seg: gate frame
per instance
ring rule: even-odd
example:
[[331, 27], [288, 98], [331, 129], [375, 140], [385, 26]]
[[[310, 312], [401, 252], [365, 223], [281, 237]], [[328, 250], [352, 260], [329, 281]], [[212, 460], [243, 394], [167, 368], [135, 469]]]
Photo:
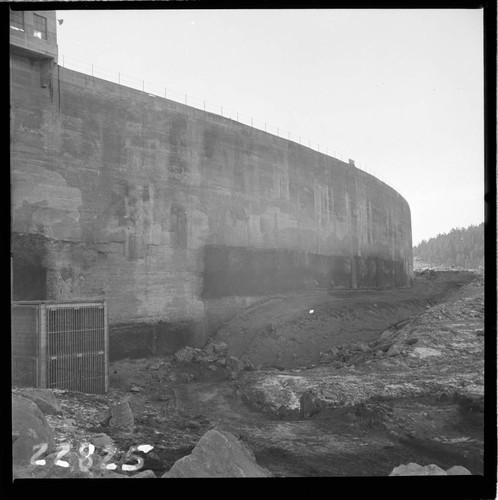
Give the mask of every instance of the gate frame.
[[36, 342], [38, 351], [37, 355], [36, 384], [36, 388], [48, 388], [48, 368], [49, 370], [48, 358], [47, 310], [54, 309], [74, 308], [78, 306], [85, 307], [93, 305], [97, 305], [103, 307], [104, 323], [104, 394], [108, 392], [109, 388], [109, 336], [107, 303], [105, 299], [83, 299], [81, 300], [61, 300], [63, 301], [52, 300], [11, 301], [11, 308], [15, 305], [36, 307], [36, 318], [37, 322], [36, 329], [32, 334], [37, 336]]

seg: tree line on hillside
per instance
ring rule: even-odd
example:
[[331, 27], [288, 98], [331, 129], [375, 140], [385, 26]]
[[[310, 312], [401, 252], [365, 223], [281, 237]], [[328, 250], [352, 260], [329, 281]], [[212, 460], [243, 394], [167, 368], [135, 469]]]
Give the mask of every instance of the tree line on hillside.
[[484, 266], [484, 222], [479, 225], [472, 225], [466, 228], [454, 228], [448, 233], [439, 234], [435, 237], [429, 239], [428, 241], [424, 240], [418, 245], [413, 248], [413, 255], [428, 263], [439, 265], [455, 266], [470, 269]]

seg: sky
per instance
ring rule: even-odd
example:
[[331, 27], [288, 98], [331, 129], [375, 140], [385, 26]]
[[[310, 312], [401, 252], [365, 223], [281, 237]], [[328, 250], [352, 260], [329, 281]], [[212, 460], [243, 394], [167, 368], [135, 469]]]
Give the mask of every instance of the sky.
[[484, 221], [484, 157], [483, 10], [396, 10], [336, 10], [332, 9], [264, 10], [190, 10], [57, 10], [57, 17], [64, 20], [58, 27], [59, 64], [88, 73], [93, 63], [95, 75], [116, 79], [119, 71], [122, 84], [128, 75], [136, 78], [133, 84], [155, 84], [154, 91], [167, 87], [167, 97], [191, 104], [201, 107], [206, 100], [208, 110], [234, 117], [238, 111], [241, 120], [248, 124], [251, 117], [274, 133], [287, 137], [320, 146], [320, 150], [347, 161], [350, 157], [361, 168], [383, 179], [406, 199], [411, 208], [413, 244], [460, 227]]

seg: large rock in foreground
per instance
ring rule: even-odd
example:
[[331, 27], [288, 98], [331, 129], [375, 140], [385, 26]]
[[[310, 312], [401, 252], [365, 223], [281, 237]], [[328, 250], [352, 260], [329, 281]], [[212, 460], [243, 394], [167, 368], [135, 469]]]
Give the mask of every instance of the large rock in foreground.
[[62, 410], [58, 401], [53, 391], [49, 389], [34, 388], [27, 388], [22, 390], [22, 396], [34, 402], [40, 409], [44, 415], [57, 415], [62, 414]]
[[39, 449], [33, 449], [34, 446], [45, 443], [47, 444], [46, 452], [49, 453], [54, 450], [54, 436], [53, 431], [47, 422], [40, 408], [33, 402], [26, 398], [18, 396], [12, 396], [12, 432], [13, 436], [12, 453], [14, 465], [26, 465], [30, 463], [30, 459]]
[[414, 463], [410, 463], [407, 465], [401, 465], [393, 469], [389, 476], [422, 476], [443, 475], [447, 475], [445, 471], [436, 465], [432, 464], [426, 466], [422, 466], [418, 464]]
[[446, 474], [449, 475], [472, 475], [472, 474], [467, 468], [460, 466], [454, 466], [446, 470]]
[[221, 477], [272, 477], [271, 473], [257, 464], [252, 450], [230, 433], [213, 429], [203, 435], [193, 450], [192, 454], [178, 460], [169, 471], [161, 477], [165, 478]]

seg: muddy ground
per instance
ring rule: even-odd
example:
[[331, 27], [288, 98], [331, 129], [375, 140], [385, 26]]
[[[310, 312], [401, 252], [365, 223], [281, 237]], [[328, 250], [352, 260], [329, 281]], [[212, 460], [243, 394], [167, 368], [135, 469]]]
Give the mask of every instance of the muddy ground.
[[[397, 290], [322, 291], [272, 297], [240, 313], [223, 326], [215, 340], [227, 343], [230, 355], [253, 362], [254, 369], [243, 371], [232, 381], [223, 362], [208, 363], [180, 362], [171, 357], [120, 360], [111, 364], [109, 394], [92, 395], [56, 390], [63, 414], [47, 416], [58, 443], [69, 442], [76, 448], [103, 432], [116, 443], [118, 459], [133, 445], [148, 444], [155, 448], [145, 456], [143, 470], [152, 470], [158, 478], [171, 468], [175, 461], [189, 453], [206, 430], [215, 427], [231, 432], [251, 447], [259, 464], [278, 476], [387, 476], [395, 466], [412, 462], [437, 465], [445, 470], [455, 465], [466, 467], [472, 474], [483, 474], [484, 314], [483, 273], [454, 270], [416, 273], [414, 288]], [[133, 431], [109, 426], [102, 417], [107, 409], [129, 395], [136, 425]], [[31, 465], [13, 472], [18, 477], [46, 477], [54, 471]], [[58, 477], [72, 477], [69, 470], [59, 468]], [[310, 405], [302, 407], [304, 393], [308, 393]], [[15, 394], [23, 394], [23, 388], [12, 388]]]

